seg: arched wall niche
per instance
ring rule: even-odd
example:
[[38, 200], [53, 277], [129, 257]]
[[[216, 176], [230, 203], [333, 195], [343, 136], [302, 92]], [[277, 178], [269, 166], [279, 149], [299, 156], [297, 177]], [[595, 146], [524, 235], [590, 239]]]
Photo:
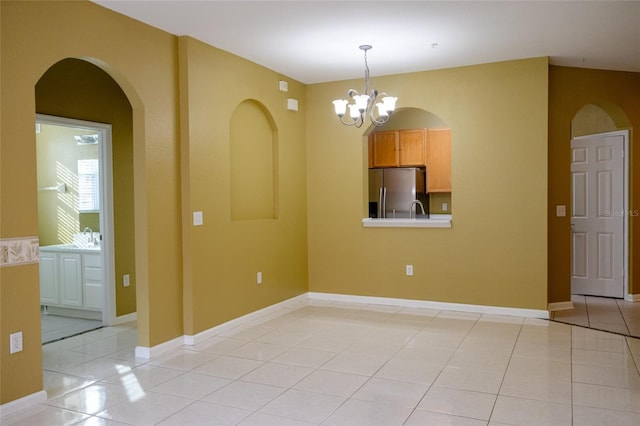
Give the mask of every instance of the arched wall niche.
[[266, 107], [259, 101], [252, 99], [246, 99], [239, 104], [234, 111], [230, 123], [230, 196], [231, 220], [236, 221], [270, 219], [278, 219], [278, 190], [279, 186], [278, 139], [278, 134], [274, 119]]
[[576, 113], [571, 122], [571, 136], [574, 137], [613, 131], [630, 127], [631, 123], [622, 109], [618, 106], [610, 102], [602, 101], [585, 105]]

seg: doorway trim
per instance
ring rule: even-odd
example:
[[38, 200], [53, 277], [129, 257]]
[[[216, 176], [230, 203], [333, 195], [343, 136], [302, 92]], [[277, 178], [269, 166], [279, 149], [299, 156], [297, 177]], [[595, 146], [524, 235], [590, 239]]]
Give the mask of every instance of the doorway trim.
[[112, 126], [108, 124], [36, 113], [36, 123], [40, 123], [74, 128], [89, 129], [100, 134], [99, 154], [100, 220], [100, 232], [103, 236], [102, 242], [101, 257], [103, 268], [104, 296], [104, 304], [102, 314], [102, 324], [108, 326], [116, 324], [115, 286], [114, 224], [113, 220], [112, 143]]
[[[629, 209], [629, 148], [630, 144], [629, 137], [629, 129], [578, 136], [571, 138], [570, 142], [577, 139], [587, 138], [597, 136], [601, 137], [614, 136], [623, 136], [623, 188], [622, 192], [623, 198], [623, 258], [623, 275], [622, 279], [623, 289], [623, 300], [630, 300], [629, 291], [629, 215], [633, 213]], [[573, 198], [573, 184], [571, 184], [571, 195]], [[573, 253], [571, 253], [570, 259], [573, 259]], [[573, 295], [573, 288], [571, 293]]]

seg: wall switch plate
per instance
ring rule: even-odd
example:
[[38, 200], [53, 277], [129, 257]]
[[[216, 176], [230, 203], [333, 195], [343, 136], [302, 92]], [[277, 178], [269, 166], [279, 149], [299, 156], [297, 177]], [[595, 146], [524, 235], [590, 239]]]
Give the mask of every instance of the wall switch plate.
[[257, 276], [256, 278], [257, 284], [262, 284], [262, 272], [257, 272]]
[[279, 91], [283, 92], [287, 92], [288, 90], [288, 82], [286, 81], [281, 80], [278, 85], [279, 89]]
[[557, 205], [556, 208], [556, 216], [559, 217], [565, 217], [566, 215], [566, 206], [564, 205]]
[[408, 265], [410, 264], [406, 265], [406, 275], [408, 276], [412, 276], [413, 274], [413, 265]]
[[21, 352], [23, 349], [23, 336], [22, 331], [10, 334], [10, 354]]
[[291, 111], [298, 111], [298, 100], [296, 99], [290, 98], [288, 99], [287, 100], [287, 109]]
[[442, 204], [442, 211], [448, 211], [448, 203], [444, 202]]
[[195, 226], [199, 226], [203, 225], [203, 212], [201, 211], [197, 211], [193, 212], [193, 225]]
[[124, 274], [123, 277], [123, 287], [128, 287], [130, 284], [130, 278], [129, 274]]

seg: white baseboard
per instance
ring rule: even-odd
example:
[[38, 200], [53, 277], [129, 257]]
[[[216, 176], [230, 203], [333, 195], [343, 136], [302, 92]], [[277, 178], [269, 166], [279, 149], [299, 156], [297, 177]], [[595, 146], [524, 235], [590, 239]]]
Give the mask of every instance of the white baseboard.
[[456, 311], [498, 315], [519, 316], [545, 319], [549, 319], [549, 312], [545, 310], [540, 310], [521, 308], [500, 307], [494, 306], [462, 304], [456, 303], [427, 301], [419, 300], [378, 297], [346, 295], [340, 294], [309, 292], [308, 295], [309, 299], [344, 302], [388, 305], [406, 307]]
[[557, 302], [549, 303], [548, 306], [548, 310], [550, 311], [554, 311], [569, 310], [574, 309], [574, 305], [573, 305], [572, 301], [567, 301], [563, 302]]
[[633, 302], [640, 302], [640, 294], [628, 294], [625, 298], [626, 301]]
[[162, 343], [158, 345], [151, 347], [136, 346], [135, 351], [135, 358], [150, 359], [159, 356], [179, 347], [183, 345], [184, 341], [183, 337], [181, 336]]
[[201, 332], [194, 335], [184, 335], [158, 345], [151, 347], [146, 347], [138, 346], [135, 350], [135, 355], [137, 358], [148, 359], [154, 358], [183, 345], [194, 345], [232, 328], [248, 323], [268, 314], [281, 310], [292, 309], [301, 304], [306, 303], [308, 298], [306, 293], [275, 304], [234, 319]]
[[110, 325], [117, 325], [133, 321], [137, 321], [137, 312], [133, 312], [133, 313], [128, 314], [116, 317], [115, 317]]
[[42, 390], [42, 391], [37, 392], [1, 405], [0, 406], [0, 419], [15, 413], [19, 411], [47, 401], [47, 395], [46, 391]]
[[193, 335], [184, 335], [153, 347], [136, 347], [135, 353], [136, 357], [144, 359], [151, 359], [183, 345], [194, 345], [228, 330], [251, 322], [261, 317], [282, 310], [293, 309], [304, 303], [309, 299], [318, 300], [371, 304], [446, 310], [499, 315], [516, 316], [549, 319], [549, 312], [544, 310], [476, 305], [404, 299], [336, 294], [328, 293], [309, 292], [239, 317]]
[[184, 345], [194, 345], [230, 329], [237, 327], [279, 310], [292, 309], [297, 307], [297, 305], [303, 304], [308, 300], [307, 293], [297, 296], [239, 317], [193, 335], [184, 335]]

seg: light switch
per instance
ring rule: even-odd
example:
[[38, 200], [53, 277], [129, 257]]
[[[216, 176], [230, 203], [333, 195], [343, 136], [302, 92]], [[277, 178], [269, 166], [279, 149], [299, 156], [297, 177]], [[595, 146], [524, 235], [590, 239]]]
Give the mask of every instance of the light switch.
[[564, 205], [557, 205], [556, 208], [556, 216], [559, 217], [565, 217], [566, 215], [566, 206]]
[[298, 111], [298, 100], [292, 98], [288, 98], [290, 99], [287, 99], [287, 109], [291, 111]]
[[195, 226], [199, 226], [203, 225], [203, 212], [201, 211], [195, 211], [197, 212], [193, 212], [193, 225]]

